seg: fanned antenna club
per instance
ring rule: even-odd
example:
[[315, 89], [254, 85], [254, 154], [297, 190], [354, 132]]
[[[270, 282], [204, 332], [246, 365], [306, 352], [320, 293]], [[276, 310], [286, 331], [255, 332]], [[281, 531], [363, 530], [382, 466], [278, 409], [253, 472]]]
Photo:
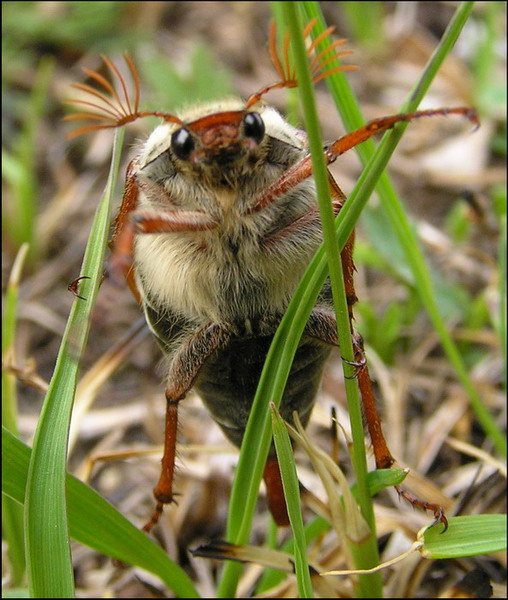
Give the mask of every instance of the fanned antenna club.
[[[282, 58], [280, 57], [277, 44], [276, 26], [273, 22], [270, 29], [268, 49], [271, 60], [279, 76], [280, 80], [265, 87], [251, 96], [247, 101], [245, 108], [249, 108], [257, 103], [265, 94], [274, 89], [287, 88], [294, 88], [298, 86], [295, 67], [291, 64], [290, 53], [290, 37], [288, 32], [285, 33], [282, 45]], [[327, 70], [322, 70], [331, 62], [352, 54], [352, 50], [337, 51], [337, 48], [348, 41], [344, 39], [340, 39], [331, 43], [316, 55], [316, 47], [336, 29], [332, 25], [307, 44], [307, 51], [313, 84], [334, 73], [355, 70], [358, 66], [352, 65], [337, 65]], [[303, 35], [306, 40], [310, 37], [311, 32], [318, 21], [314, 17], [304, 28]]]
[[[85, 120], [94, 122], [72, 131], [68, 137], [72, 138], [90, 131], [120, 127], [141, 118], [149, 116], [159, 117], [168, 122], [183, 124], [175, 115], [157, 111], [140, 111], [140, 78], [134, 63], [128, 53], [124, 53], [124, 58], [128, 68], [132, 82], [133, 94], [129, 95], [129, 88], [123, 74], [108, 56], [101, 56], [112, 77], [113, 83], [109, 82], [105, 77], [96, 71], [86, 68], [82, 68], [86, 75], [98, 84], [99, 90], [87, 84], [73, 83], [72, 87], [87, 95], [88, 99], [74, 99], [66, 102], [74, 106], [84, 107], [86, 111], [66, 116], [65, 121]], [[338, 65], [325, 69], [330, 63], [352, 53], [351, 50], [338, 50], [346, 41], [345, 39], [335, 40], [317, 54], [316, 49], [321, 42], [334, 31], [334, 27], [329, 27], [307, 44], [307, 51], [312, 80], [315, 83], [336, 72], [353, 70], [358, 67], [351, 65]], [[258, 103], [264, 95], [274, 89], [298, 87], [295, 69], [290, 60], [290, 37], [286, 31], [282, 45], [282, 57], [279, 56], [277, 45], [276, 26], [272, 24], [269, 37], [269, 55], [280, 79], [274, 83], [267, 86], [250, 96], [245, 105], [246, 110]], [[309, 38], [318, 19], [312, 19], [306, 26], [303, 32], [305, 39]]]
[[84, 67], [83, 71], [92, 79], [96, 81], [103, 90], [98, 90], [86, 84], [73, 83], [72, 87], [79, 90], [92, 97], [91, 100], [74, 99], [66, 102], [74, 106], [87, 107], [88, 111], [67, 116], [63, 119], [67, 121], [82, 120], [101, 121], [98, 123], [84, 126], [70, 133], [68, 137], [72, 138], [87, 132], [102, 129], [117, 128], [144, 117], [151, 116], [159, 117], [168, 122], [174, 122], [181, 123], [180, 119], [174, 115], [157, 111], [139, 111], [140, 95], [140, 78], [134, 63], [129, 54], [125, 51], [124, 58], [130, 73], [134, 90], [133, 99], [129, 93], [127, 82], [118, 67], [106, 56], [101, 56], [104, 63], [108, 68], [121, 93], [117, 93], [117, 88], [98, 72]]

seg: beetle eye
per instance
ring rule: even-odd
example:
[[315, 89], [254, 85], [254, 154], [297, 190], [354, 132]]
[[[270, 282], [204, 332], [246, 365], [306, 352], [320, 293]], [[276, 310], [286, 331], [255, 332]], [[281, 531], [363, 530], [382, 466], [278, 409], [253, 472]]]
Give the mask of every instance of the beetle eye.
[[171, 140], [171, 148], [174, 153], [179, 159], [184, 160], [188, 160], [191, 153], [194, 149], [195, 145], [192, 137], [189, 131], [184, 128], [180, 128], [172, 135]]
[[265, 132], [265, 126], [263, 121], [259, 113], [255, 112], [250, 112], [245, 115], [243, 122], [244, 122], [244, 133], [246, 137], [252, 138], [255, 142], [259, 144], [262, 140], [264, 136]]

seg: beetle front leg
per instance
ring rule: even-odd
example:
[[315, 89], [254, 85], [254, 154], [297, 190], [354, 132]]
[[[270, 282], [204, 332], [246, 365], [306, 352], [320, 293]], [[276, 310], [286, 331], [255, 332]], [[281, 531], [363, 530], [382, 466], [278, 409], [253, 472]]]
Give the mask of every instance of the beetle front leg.
[[[113, 251], [108, 266], [107, 272], [114, 281], [120, 283], [121, 275], [126, 279], [130, 288], [137, 300], [141, 304], [141, 298], [135, 281], [134, 266], [134, 258], [135, 238], [137, 234], [150, 234], [203, 231], [215, 228], [219, 224], [213, 218], [202, 212], [197, 211], [179, 210], [172, 204], [170, 195], [162, 186], [138, 175], [136, 163], [134, 159], [128, 166], [122, 203], [114, 224], [113, 233], [110, 245]], [[150, 210], [139, 208], [140, 193], [157, 205], [163, 205], [168, 207], [167, 211]]]
[[118, 273], [122, 273], [129, 280], [133, 265], [134, 257], [135, 236], [139, 234], [151, 234], [204, 231], [216, 228], [218, 224], [213, 218], [206, 214], [198, 211], [170, 211], [166, 212], [149, 210], [137, 210], [131, 213], [130, 217], [118, 231], [115, 240], [113, 254], [110, 260], [109, 271], [114, 280], [118, 279]]
[[[474, 108], [467, 107], [460, 107], [456, 108], [450, 108], [434, 109], [393, 115], [377, 119], [354, 131], [343, 136], [324, 149], [324, 158], [327, 165], [331, 164], [341, 155], [374, 136], [393, 128], [397, 123], [408, 122], [424, 117], [444, 116], [453, 114], [463, 116], [470, 120], [477, 129], [480, 123], [478, 115]], [[261, 210], [281, 196], [312, 175], [312, 162], [310, 154], [289, 169], [262, 194], [248, 210], [249, 214], [255, 213]]]
[[178, 421], [178, 404], [184, 398], [191, 387], [203, 364], [212, 354], [226, 345], [230, 338], [230, 334], [223, 328], [215, 323], [199, 330], [178, 352], [173, 358], [169, 374], [169, 382], [165, 390], [166, 400], [166, 409], [164, 451], [160, 476], [154, 491], [156, 506], [149, 521], [144, 525], [143, 530], [149, 532], [158, 522], [162, 514], [164, 505], [174, 502], [173, 482], [176, 453], [176, 444]]

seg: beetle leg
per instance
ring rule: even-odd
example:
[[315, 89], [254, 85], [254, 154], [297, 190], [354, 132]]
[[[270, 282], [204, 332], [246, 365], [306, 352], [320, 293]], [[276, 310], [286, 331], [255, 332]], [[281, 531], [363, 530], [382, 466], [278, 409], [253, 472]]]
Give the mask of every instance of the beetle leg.
[[[362, 357], [358, 361], [359, 367], [355, 377], [357, 377], [361, 396], [364, 417], [372, 444], [377, 469], [386, 469], [391, 467], [395, 461], [390, 452], [383, 433], [372, 385], [364, 352], [362, 340], [360, 334], [354, 334], [353, 342], [355, 357]], [[304, 334], [318, 339], [328, 344], [337, 345], [337, 334], [335, 317], [330, 313], [320, 308], [314, 309], [307, 324]], [[444, 524], [443, 534], [448, 527], [448, 522], [442, 507], [436, 504], [423, 501], [411, 495], [398, 484], [395, 488], [399, 496], [415, 507], [434, 512], [435, 524], [440, 523]]]
[[[440, 115], [444, 116], [452, 114], [461, 115], [467, 118], [477, 127], [479, 126], [479, 118], [476, 111], [469, 107], [449, 108], [420, 111], [389, 116], [374, 120], [362, 127], [341, 137], [324, 149], [324, 157], [327, 164], [331, 164], [341, 155], [363, 142], [376, 135], [392, 128], [398, 123], [411, 121], [420, 118]], [[312, 175], [312, 157], [308, 155], [289, 169], [260, 196], [248, 210], [249, 214], [257, 212], [261, 210], [281, 196]]]
[[[395, 461], [387, 445], [382, 429], [381, 420], [378, 410], [361, 338], [357, 333], [353, 332], [353, 344], [355, 357], [362, 357], [358, 362], [362, 364], [355, 375], [358, 380], [364, 417], [372, 444], [377, 469], [386, 469], [391, 467]], [[304, 334], [318, 339], [328, 344], [337, 345], [336, 321], [332, 314], [322, 309], [314, 309], [307, 324]], [[447, 519], [441, 506], [418, 499], [407, 492], [398, 484], [395, 488], [399, 495], [413, 506], [425, 510], [430, 510], [434, 513], [435, 523], [441, 522], [444, 526], [443, 533], [448, 527]]]
[[203, 212], [178, 210], [159, 211], [138, 209], [140, 191], [154, 200], [159, 199], [170, 200], [165, 190], [161, 187], [146, 179], [141, 179], [135, 174], [136, 166], [132, 160], [127, 170], [125, 188], [122, 203], [114, 224], [112, 239], [110, 245], [114, 249], [108, 265], [108, 273], [114, 281], [120, 282], [120, 273], [126, 278], [130, 288], [137, 300], [141, 303], [140, 295], [135, 282], [134, 271], [134, 246], [136, 234], [148, 234], [201, 231], [212, 229], [217, 226], [217, 222], [211, 217]]
[[276, 456], [269, 456], [265, 465], [263, 476], [266, 487], [266, 499], [271, 514], [278, 527], [286, 527], [290, 524], [280, 471], [278, 460]]
[[[361, 396], [364, 416], [372, 443], [377, 468], [388, 468], [393, 464], [394, 460], [389, 450], [381, 428], [381, 423], [371, 382], [360, 336], [354, 332], [353, 342], [355, 357], [361, 356], [361, 366], [355, 375], [358, 380]], [[318, 339], [327, 344], [338, 345], [336, 318], [329, 312], [319, 308], [313, 310], [303, 334]]]
[[164, 450], [160, 478], [154, 490], [154, 496], [156, 500], [156, 506], [148, 523], [143, 528], [147, 533], [157, 524], [163, 511], [164, 505], [174, 502], [173, 482], [176, 451], [176, 443], [178, 420], [178, 405], [190, 389], [204, 362], [215, 352], [226, 345], [231, 335], [223, 328], [215, 323], [200, 330], [189, 339], [172, 359], [169, 375], [169, 382], [165, 390], [166, 400], [166, 412]]
[[86, 276], [80, 276], [68, 284], [68, 291], [72, 293], [75, 297], [83, 300], [87, 299], [79, 294], [79, 289], [80, 281], [86, 279], [90, 279], [90, 277]]
[[436, 504], [422, 501], [413, 496], [406, 491], [399, 485], [394, 487], [400, 497], [409, 502], [413, 507], [417, 507], [423, 510], [431, 510], [434, 514], [434, 518], [435, 520], [432, 526], [436, 525], [438, 523], [442, 523], [444, 527], [441, 533], [445, 533], [448, 528], [448, 521], [445, 515], [444, 510], [442, 507]]
[[123, 273], [129, 283], [133, 273], [134, 247], [136, 234], [151, 234], [204, 231], [217, 227], [217, 222], [207, 214], [197, 211], [168, 211], [138, 210], [130, 214], [130, 219], [123, 224], [116, 237], [114, 250], [109, 265], [109, 272], [115, 281], [119, 279], [117, 273]]

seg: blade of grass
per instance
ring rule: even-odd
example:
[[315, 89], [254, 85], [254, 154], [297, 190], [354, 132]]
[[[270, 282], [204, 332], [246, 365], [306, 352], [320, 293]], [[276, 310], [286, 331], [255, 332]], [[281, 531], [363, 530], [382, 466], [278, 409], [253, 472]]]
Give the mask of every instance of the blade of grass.
[[424, 533], [424, 546], [421, 552], [425, 558], [434, 559], [444, 559], [464, 557], [506, 551], [507, 545], [507, 518], [505, 514], [478, 514], [453, 517], [449, 521], [449, 534], [442, 536], [436, 528], [427, 528]]
[[48, 97], [48, 89], [54, 68], [54, 60], [46, 55], [39, 63], [26, 115], [22, 128], [11, 153], [4, 153], [7, 157], [6, 169], [10, 169], [7, 175], [12, 192], [12, 201], [6, 208], [2, 226], [5, 234], [12, 239], [17, 246], [27, 242], [30, 246], [29, 257], [30, 263], [35, 257], [37, 252], [36, 241], [34, 234], [34, 226], [36, 214], [37, 192], [37, 170], [35, 162], [37, 148], [36, 137], [39, 125]]
[[[66, 478], [66, 489], [68, 508], [69, 530], [71, 537], [77, 541], [107, 555], [126, 563], [138, 566], [158, 576], [179, 598], [195, 598], [200, 597], [188, 576], [180, 567], [171, 561], [162, 548], [157, 545], [143, 532], [133, 525], [111, 505], [91, 488], [67, 473]], [[2, 434], [2, 488], [4, 493], [20, 504], [24, 504], [26, 482], [31, 451], [27, 446], [3, 429]]]
[[[428, 269], [404, 209], [387, 175], [380, 177], [377, 189], [384, 209], [388, 215], [396, 235], [404, 249], [415, 279], [420, 296], [447, 355], [469, 397], [478, 420], [495, 445], [497, 450], [502, 456], [506, 456], [506, 439], [483, 403], [470, 378], [466, 367], [442, 317], [434, 294]], [[343, 227], [352, 231], [357, 212], [369, 197], [356, 198], [360, 186], [371, 187], [371, 173], [375, 176], [386, 167], [387, 161], [401, 137], [407, 125], [402, 124], [384, 136], [374, 156], [374, 144], [371, 140], [357, 147], [357, 152], [365, 168], [353, 192], [341, 213], [345, 213]], [[435, 51], [399, 112], [411, 112], [417, 108], [446, 57], [453, 47], [473, 8], [474, 2], [463, 2], [457, 9]], [[347, 129], [354, 130], [364, 123], [360, 110], [346, 78], [340, 73], [335, 73], [327, 79], [330, 91]], [[302, 7], [307, 18], [318, 18], [319, 28], [316, 28], [316, 35], [325, 28], [319, 5], [313, 2], [303, 2]]]
[[507, 193], [505, 185], [493, 190], [492, 193], [496, 216], [499, 223], [499, 235], [498, 270], [500, 275], [498, 285], [499, 295], [500, 301], [498, 314], [493, 316], [494, 325], [498, 333], [503, 354], [503, 363], [505, 368], [503, 373], [505, 390], [506, 390], [507, 360], [507, 302], [506, 298], [507, 286]]
[[[409, 549], [396, 557], [379, 565], [376, 569], [381, 570], [394, 565], [415, 552], [419, 552], [423, 558], [434, 559], [457, 558], [491, 553], [506, 550], [506, 515], [496, 514], [480, 514], [454, 517], [449, 520], [449, 528], [451, 535], [442, 536], [434, 527], [425, 527], [418, 532], [417, 537]], [[320, 574], [325, 575], [350, 575], [354, 573], [361, 574], [361, 571], [343, 570], [333, 570]]]
[[83, 281], [83, 294], [88, 300], [76, 298], [63, 337], [54, 372], [35, 433], [28, 477], [25, 508], [25, 531], [27, 546], [27, 561], [30, 593], [34, 597], [54, 597], [59, 598], [74, 597], [74, 584], [69, 542], [65, 496], [65, 468], [69, 426], [76, 383], [79, 361], [88, 336], [91, 312], [100, 284], [109, 229], [111, 200], [119, 167], [123, 130], [116, 133], [110, 172], [105, 192], [96, 214], [85, 253], [81, 275], [91, 278]]
[[349, 29], [352, 33], [351, 37], [361, 43], [361, 45], [368, 48], [372, 51], [381, 50], [383, 45], [385, 36], [383, 31], [384, 13], [384, 3], [377, 1], [368, 2], [358, 1], [341, 2], [341, 9], [343, 12]]
[[314, 597], [307, 558], [305, 533], [302, 519], [298, 477], [296, 469], [292, 447], [287, 429], [283, 420], [277, 410], [273, 406], [272, 411], [272, 425], [274, 442], [277, 454], [288, 512], [294, 539], [294, 554], [295, 568], [299, 597], [304, 598], [310, 598]]
[[[299, 19], [299, 9], [295, 3], [285, 3], [283, 7], [286, 21], [291, 38], [299, 85], [299, 89], [312, 158], [313, 170], [323, 230], [324, 243], [327, 259], [336, 316], [339, 341], [342, 355], [346, 361], [354, 361], [354, 354], [351, 336], [343, 270], [334, 222], [334, 218], [329, 189], [328, 174], [323, 155], [323, 146], [304, 41], [301, 34], [302, 29]], [[371, 531], [370, 537], [359, 544], [350, 542], [357, 569], [366, 569], [376, 566], [379, 562], [373, 507], [367, 484], [367, 466], [361, 405], [357, 380], [354, 376], [354, 368], [343, 361], [348, 409], [351, 423], [353, 443], [352, 455], [361, 509]], [[360, 597], [381, 597], [382, 593], [381, 577], [378, 573], [370, 576], [359, 577], [358, 593]]]
[[[7, 544], [7, 551], [11, 572], [10, 587], [16, 587], [22, 584], [26, 566], [23, 531], [23, 510], [9, 498], [2, 497], [2, 527], [5, 540]], [[2, 363], [6, 366], [16, 363], [14, 352], [14, 343], [17, 319], [17, 313], [19, 284], [22, 268], [29, 248], [27, 244], [23, 244], [20, 249], [14, 262], [10, 278], [6, 290], [2, 323]], [[18, 435], [17, 422], [18, 418], [15, 374], [2, 370], [2, 425], [8, 429], [13, 435]]]
[[[374, 471], [368, 473], [369, 494], [374, 497], [380, 490], [397, 485], [401, 484], [408, 473], [402, 469], [382, 469]], [[320, 515], [306, 525], [304, 531], [307, 546], [318, 539], [331, 528], [331, 523]], [[286, 574], [279, 570], [271, 569], [266, 569], [255, 591], [259, 594], [274, 587], [286, 577]], [[290, 538], [282, 545], [281, 550], [290, 554], [294, 554], [294, 539]], [[350, 489], [353, 496], [357, 497], [357, 487], [355, 483]]]
[[[28, 244], [23, 244], [20, 249], [14, 262], [10, 278], [6, 290], [2, 323], [2, 361], [4, 365], [8, 366], [15, 362], [14, 349], [14, 343], [16, 327], [19, 286], [21, 271], [29, 249]], [[2, 424], [15, 435], [18, 435], [17, 420], [17, 407], [15, 383], [15, 376], [11, 373], [4, 371], [2, 373]]]

